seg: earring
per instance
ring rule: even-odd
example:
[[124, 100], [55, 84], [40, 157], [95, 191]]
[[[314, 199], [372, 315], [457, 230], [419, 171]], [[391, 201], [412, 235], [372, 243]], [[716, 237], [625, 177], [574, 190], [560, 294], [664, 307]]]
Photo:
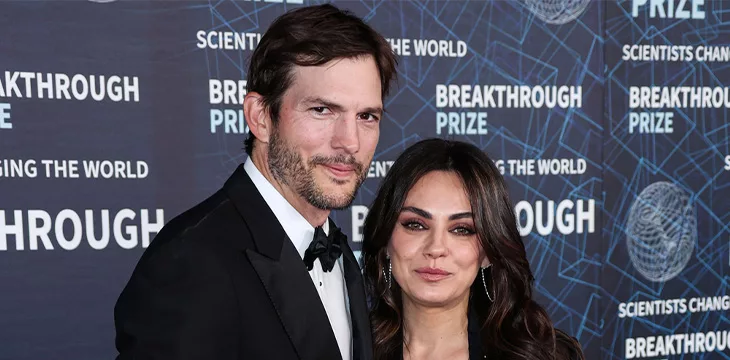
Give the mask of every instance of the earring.
[[391, 288], [392, 288], [392, 263], [393, 262], [389, 261], [388, 279], [388, 287]]
[[486, 283], [484, 272], [485, 268], [483, 266], [481, 269], [481, 274], [482, 280], [486, 294], [488, 298], [491, 302], [494, 302], [494, 299], [490, 296]]
[[382, 271], [387, 284], [388, 288], [391, 288], [392, 280], [392, 263], [388, 254], [386, 254], [386, 259], [388, 259], [388, 272], [386, 275], [385, 267], [383, 267]]

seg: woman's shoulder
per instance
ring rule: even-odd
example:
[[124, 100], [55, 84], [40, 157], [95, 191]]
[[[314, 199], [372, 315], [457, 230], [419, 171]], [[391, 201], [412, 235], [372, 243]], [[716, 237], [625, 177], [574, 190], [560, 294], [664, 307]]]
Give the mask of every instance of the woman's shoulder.
[[580, 344], [577, 339], [571, 336], [560, 330], [556, 330], [556, 351], [558, 360], [585, 360], [585, 357], [583, 353], [582, 348]]

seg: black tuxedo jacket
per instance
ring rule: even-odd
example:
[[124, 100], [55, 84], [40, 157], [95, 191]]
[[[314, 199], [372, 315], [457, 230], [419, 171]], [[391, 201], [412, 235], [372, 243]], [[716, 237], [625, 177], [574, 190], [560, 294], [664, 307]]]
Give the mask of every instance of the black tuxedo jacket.
[[[116, 332], [117, 360], [137, 359], [211, 360], [244, 359], [301, 359], [308, 360], [341, 359], [336, 339], [316, 289], [298, 252], [243, 168], [239, 166], [221, 189], [203, 202], [173, 219], [163, 228], [145, 251], [117, 302], [114, 313]], [[372, 340], [361, 273], [351, 249], [345, 244], [343, 251], [344, 274], [349, 297], [353, 339], [353, 359], [368, 360], [372, 358]]]

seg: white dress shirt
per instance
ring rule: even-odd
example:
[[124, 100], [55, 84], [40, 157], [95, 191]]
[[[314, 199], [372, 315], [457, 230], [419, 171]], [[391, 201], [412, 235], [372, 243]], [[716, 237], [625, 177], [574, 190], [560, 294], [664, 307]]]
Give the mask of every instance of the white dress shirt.
[[[343, 360], [351, 360], [352, 354], [351, 319], [349, 309], [349, 302], [344, 275], [341, 255], [330, 272], [324, 272], [319, 259], [315, 260], [312, 269], [309, 273], [325, 309], [336, 338]], [[261, 173], [249, 157], [244, 164], [244, 169], [252, 180], [254, 184], [274, 214], [303, 259], [307, 248], [313, 239], [315, 229], [273, 186]], [[322, 226], [325, 234], [329, 234], [329, 218]]]

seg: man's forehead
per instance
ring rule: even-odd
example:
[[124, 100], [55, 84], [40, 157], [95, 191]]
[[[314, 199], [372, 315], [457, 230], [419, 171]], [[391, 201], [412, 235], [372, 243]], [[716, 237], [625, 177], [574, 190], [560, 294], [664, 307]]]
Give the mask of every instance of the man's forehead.
[[380, 93], [373, 94], [372, 99], [367, 99], [367, 96], [361, 96], [365, 91], [355, 94], [348, 91], [342, 91], [336, 86], [327, 86], [321, 83], [317, 84], [316, 82], [309, 84], [300, 81], [291, 85], [284, 94], [284, 97], [297, 104], [327, 103], [343, 107], [368, 108], [382, 108], [383, 104]]
[[[332, 68], [342, 61], [346, 61], [350, 59], [338, 59], [319, 66], [306, 66], [294, 65], [291, 70], [289, 87], [283, 95], [290, 97], [289, 100], [295, 103], [310, 102], [312, 98], [338, 104], [344, 107], [377, 108], [383, 108], [383, 103], [380, 79], [375, 66], [372, 73], [345, 66], [333, 72]], [[361, 62], [364, 60], [356, 59], [355, 61]]]

